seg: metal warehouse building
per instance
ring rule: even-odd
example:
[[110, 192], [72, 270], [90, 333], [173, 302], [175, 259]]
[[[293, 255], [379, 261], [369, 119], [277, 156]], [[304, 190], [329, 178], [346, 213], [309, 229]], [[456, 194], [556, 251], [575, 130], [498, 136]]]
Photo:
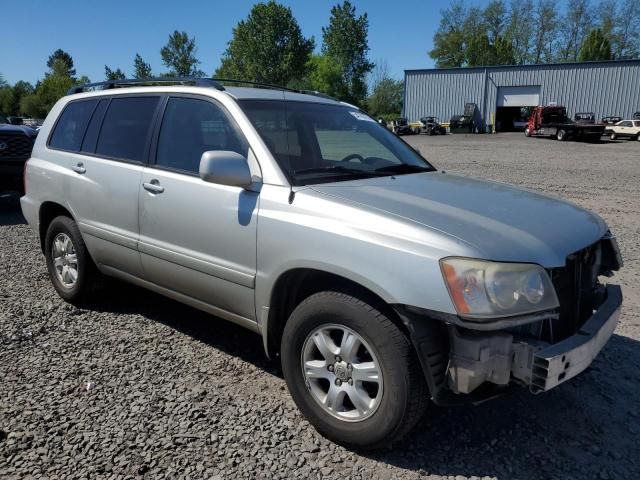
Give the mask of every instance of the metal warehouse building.
[[634, 112], [640, 111], [640, 60], [596, 62], [467, 68], [412, 70], [405, 70], [404, 116], [412, 122], [429, 115], [438, 116], [445, 123], [454, 115], [464, 113], [465, 103], [474, 103], [478, 106], [474, 121], [480, 131], [488, 131], [492, 124], [497, 131], [510, 130], [526, 117], [530, 106], [556, 104], [565, 106], [571, 119], [578, 112], [595, 112], [597, 121], [606, 116], [618, 116], [630, 119]]

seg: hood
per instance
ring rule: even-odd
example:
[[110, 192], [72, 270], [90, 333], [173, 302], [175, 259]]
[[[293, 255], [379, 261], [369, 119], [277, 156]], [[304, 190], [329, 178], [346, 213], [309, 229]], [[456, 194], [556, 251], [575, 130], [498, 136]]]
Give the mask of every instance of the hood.
[[37, 130], [25, 125], [0, 124], [0, 133], [22, 133], [28, 136], [34, 137], [38, 134]]
[[563, 266], [568, 255], [596, 242], [607, 232], [607, 226], [600, 217], [569, 202], [499, 183], [437, 172], [432, 172], [318, 185], [311, 187], [316, 191], [355, 204], [365, 210], [381, 212], [420, 224], [437, 234], [451, 236], [469, 245], [477, 251], [480, 258], [501, 261], [536, 263], [548, 268]]

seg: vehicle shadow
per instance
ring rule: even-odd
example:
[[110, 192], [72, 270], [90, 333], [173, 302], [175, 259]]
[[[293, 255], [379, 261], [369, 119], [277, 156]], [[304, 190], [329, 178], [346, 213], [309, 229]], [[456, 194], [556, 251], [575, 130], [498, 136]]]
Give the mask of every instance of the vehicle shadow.
[[[373, 460], [425, 475], [512, 478], [527, 480], [557, 478], [636, 478], [640, 472], [640, 465], [632, 452], [630, 441], [640, 433], [640, 342], [615, 334], [589, 370], [556, 389], [541, 395], [533, 395], [524, 389], [480, 405], [446, 408], [432, 406], [417, 428], [402, 441], [385, 450], [356, 453]], [[86, 305], [87, 309], [117, 313], [138, 314], [165, 325], [219, 350], [253, 364], [271, 375], [282, 377], [278, 362], [268, 360], [263, 353], [261, 338], [248, 330], [146, 290], [116, 283], [108, 301]]]
[[27, 224], [22, 214], [18, 194], [10, 192], [0, 192], [0, 225], [10, 225]]

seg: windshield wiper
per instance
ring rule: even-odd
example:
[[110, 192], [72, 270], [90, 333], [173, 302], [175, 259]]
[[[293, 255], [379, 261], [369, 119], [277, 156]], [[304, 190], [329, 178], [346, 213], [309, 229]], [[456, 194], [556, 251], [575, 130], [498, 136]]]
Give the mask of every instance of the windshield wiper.
[[375, 171], [371, 171], [359, 169], [350, 168], [338, 165], [330, 166], [309, 168], [297, 170], [293, 170], [296, 176], [302, 175], [319, 173], [340, 174], [354, 175], [375, 176], [379, 175]]
[[429, 172], [434, 171], [434, 169], [422, 166], [416, 165], [406, 164], [402, 163], [404, 164], [399, 164], [387, 166], [375, 169], [372, 173], [377, 173], [381, 174], [385, 173], [398, 174], [403, 174], [425, 172]]

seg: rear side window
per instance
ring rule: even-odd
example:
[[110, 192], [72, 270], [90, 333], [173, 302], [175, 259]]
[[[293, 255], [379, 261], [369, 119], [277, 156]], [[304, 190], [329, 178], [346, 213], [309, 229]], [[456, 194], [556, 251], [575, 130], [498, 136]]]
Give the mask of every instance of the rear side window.
[[246, 157], [248, 146], [235, 123], [225, 112], [221, 107], [209, 101], [190, 98], [174, 97], [169, 100], [165, 110], [158, 140], [156, 164], [168, 168], [193, 173], [198, 173], [201, 155], [207, 151], [234, 151]]
[[88, 123], [99, 100], [89, 100], [69, 103], [64, 109], [55, 126], [50, 139], [49, 146], [53, 148], [71, 151], [79, 151]]
[[139, 162], [144, 161], [146, 154], [149, 134], [152, 127], [152, 121], [159, 101], [159, 97], [152, 96], [135, 97], [112, 98], [104, 118], [98, 139], [96, 150], [97, 155], [113, 158]]

